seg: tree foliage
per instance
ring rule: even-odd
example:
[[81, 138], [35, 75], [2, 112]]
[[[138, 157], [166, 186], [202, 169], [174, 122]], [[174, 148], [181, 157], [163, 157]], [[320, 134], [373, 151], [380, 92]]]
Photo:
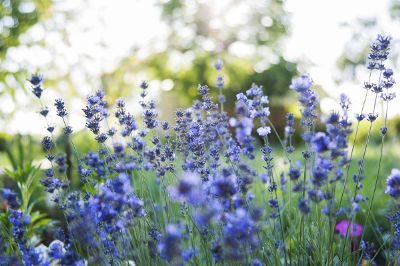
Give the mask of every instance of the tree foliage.
[[[188, 105], [196, 94], [197, 82], [204, 84], [214, 84], [217, 73], [212, 67], [213, 63], [217, 58], [221, 58], [226, 62], [224, 70], [226, 89], [225, 93], [229, 103], [237, 92], [250, 86], [253, 81], [263, 86], [270, 96], [283, 96], [288, 90], [288, 82], [296, 73], [296, 63], [288, 62], [282, 55], [281, 45], [288, 32], [289, 19], [280, 0], [260, 1], [224, 1], [223, 5], [213, 1], [206, 1], [198, 2], [182, 0], [171, 0], [157, 3], [161, 9], [162, 19], [167, 25], [166, 31], [152, 54], [142, 61], [138, 60], [135, 53], [121, 62], [120, 66], [113, 72], [103, 76], [103, 83], [104, 87], [121, 95], [127, 94], [132, 88], [132, 84], [117, 77], [128, 74], [134, 74], [140, 69], [144, 69], [149, 78], [164, 81], [172, 81], [173, 86], [171, 92], [165, 93], [165, 97], [175, 99], [175, 105]], [[233, 106], [228, 107], [231, 111]]]

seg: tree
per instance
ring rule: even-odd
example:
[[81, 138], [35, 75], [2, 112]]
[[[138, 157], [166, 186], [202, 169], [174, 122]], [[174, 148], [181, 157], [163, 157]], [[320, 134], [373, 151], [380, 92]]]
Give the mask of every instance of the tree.
[[[225, 62], [224, 70], [226, 89], [227, 102], [232, 103], [235, 94], [249, 87], [253, 81], [264, 87], [270, 97], [285, 95], [292, 77], [296, 74], [296, 64], [285, 60], [280, 49], [283, 41], [288, 32], [289, 19], [283, 7], [283, 1], [277, 0], [240, 1], [236, 0], [218, 1], [204, 1], [173, 0], [158, 2], [162, 15], [163, 20], [167, 25], [157, 41], [150, 48], [153, 52], [143, 60], [138, 60], [135, 53], [122, 61], [119, 67], [115, 71], [103, 76], [103, 84], [105, 88], [123, 93], [131, 90], [131, 84], [115, 77], [120, 77], [127, 73], [136, 73], [142, 69], [152, 78], [160, 80], [161, 85], [166, 84], [165, 89], [172, 91], [162, 96], [174, 98], [178, 106], [188, 106], [196, 93], [198, 83], [205, 84], [214, 84], [217, 74], [212, 65], [217, 58], [222, 58]], [[167, 101], [169, 107], [172, 101]]]
[[[0, 7], [0, 62], [2, 62], [6, 57], [7, 52], [10, 48], [18, 46], [21, 42], [21, 35], [22, 35], [42, 18], [49, 16], [52, 2], [49, 0], [0, 0]], [[0, 63], [0, 94], [6, 92], [12, 93], [14, 91], [4, 83], [6, 78], [11, 72]], [[21, 81], [21, 77], [15, 73], [11, 74], [16, 74], [14, 78]]]

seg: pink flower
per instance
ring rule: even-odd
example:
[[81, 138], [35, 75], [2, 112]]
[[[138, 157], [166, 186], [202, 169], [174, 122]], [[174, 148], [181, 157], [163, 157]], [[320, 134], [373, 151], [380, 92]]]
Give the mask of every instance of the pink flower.
[[353, 236], [360, 237], [363, 231], [363, 227], [361, 225], [352, 223], [347, 220], [343, 220], [339, 222], [338, 222], [335, 227], [336, 231], [338, 231], [341, 236], [345, 237], [346, 235], [347, 229], [350, 223], [350, 229], [349, 231], [350, 237], [355, 237]]

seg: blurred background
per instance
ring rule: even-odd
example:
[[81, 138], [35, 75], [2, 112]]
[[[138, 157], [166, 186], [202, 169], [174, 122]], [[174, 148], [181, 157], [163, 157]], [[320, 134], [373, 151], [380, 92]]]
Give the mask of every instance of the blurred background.
[[[246, 89], [254, 82], [262, 86], [270, 98], [273, 120], [279, 129], [284, 125], [284, 112], [297, 110], [296, 97], [288, 88], [292, 78], [300, 73], [307, 72], [311, 74], [321, 98], [321, 112], [328, 112], [337, 108], [336, 100], [340, 93], [347, 93], [352, 99], [352, 112], [359, 110], [363, 93], [362, 85], [368, 74], [365, 65], [370, 43], [378, 33], [391, 34], [394, 38], [389, 64], [394, 69], [397, 80], [400, 61], [399, 52], [400, 0], [343, 0], [329, 1], [307, 0], [303, 1], [259, 0], [244, 1], [232, 0], [111, 0], [0, 0], [0, 127], [2, 146], [16, 134], [39, 136], [44, 134], [46, 125], [38, 115], [40, 105], [32, 96], [27, 80], [32, 73], [41, 73], [46, 77], [43, 103], [51, 105], [55, 97], [65, 98], [70, 115], [70, 123], [76, 132], [84, 128], [83, 108], [85, 95], [101, 88], [106, 91], [110, 105], [119, 97], [126, 98], [131, 112], [138, 113], [140, 109], [137, 103], [140, 80], [150, 80], [150, 97], [158, 101], [162, 119], [172, 120], [175, 107], [188, 107], [195, 97], [198, 84], [209, 84], [213, 89], [217, 74], [212, 65], [217, 58], [222, 58], [225, 62], [224, 70], [228, 112], [232, 112], [235, 94]], [[389, 110], [395, 137], [400, 128], [396, 118], [400, 111], [397, 107]], [[400, 103], [400, 98], [396, 98], [393, 107]]]
[[[370, 43], [378, 33], [392, 34], [394, 38], [391, 63], [397, 74], [400, 61], [398, 54], [399, 49], [400, 1], [396, 0], [348, 0], [329, 1], [307, 0], [303, 1], [259, 0], [244, 1], [232, 0], [118, 0], [114, 1], [100, 0], [1, 0], [0, 9], [0, 131], [4, 133], [40, 134], [44, 132], [45, 124], [36, 121], [39, 107], [34, 107], [27, 80], [32, 73], [41, 73], [46, 77], [44, 101], [52, 102], [55, 97], [68, 98], [67, 103], [72, 116], [71, 123], [76, 131], [82, 129], [85, 124], [81, 115], [85, 95], [101, 88], [107, 92], [110, 103], [119, 97], [126, 97], [133, 113], [137, 108], [138, 83], [143, 79], [150, 80], [151, 96], [159, 102], [163, 118], [169, 119], [174, 108], [188, 106], [196, 95], [197, 83], [213, 85], [217, 74], [212, 67], [212, 62], [221, 57], [225, 62], [226, 93], [229, 105], [236, 93], [245, 90], [254, 82], [262, 85], [271, 99], [272, 106], [277, 109], [296, 109], [294, 96], [288, 89], [291, 78], [301, 72], [310, 73], [318, 87], [322, 100], [322, 111], [327, 112], [336, 108], [335, 100], [342, 91], [352, 97], [354, 110], [359, 110], [359, 96], [363, 94], [362, 84], [368, 74], [364, 66]], [[391, 108], [390, 113], [392, 118], [400, 112], [399, 108]]]

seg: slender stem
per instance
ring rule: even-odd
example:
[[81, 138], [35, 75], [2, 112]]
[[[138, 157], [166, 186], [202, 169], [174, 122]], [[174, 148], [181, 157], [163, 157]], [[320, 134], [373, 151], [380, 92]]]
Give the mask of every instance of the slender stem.
[[279, 134], [276, 129], [272, 122], [271, 122], [269, 118], [267, 118], [267, 121], [270, 127], [271, 127], [275, 134], [282, 147], [286, 157], [288, 160], [290, 164], [292, 161], [289, 154], [285, 148], [285, 144], [284, 143], [280, 137]]
[[[353, 140], [350, 154], [349, 159], [350, 160], [346, 168], [346, 176], [344, 181], [344, 185], [342, 190], [338, 206], [338, 210], [340, 209], [342, 202], [345, 190], [346, 190], [347, 186], [348, 179], [349, 175], [350, 165], [351, 167], [352, 158], [356, 141], [357, 141], [358, 132], [359, 132], [360, 121], [358, 121], [356, 127], [354, 138]], [[364, 111], [365, 105], [369, 90], [366, 90], [360, 114]]]
[[[350, 168], [352, 160], [354, 149], [356, 143], [359, 130], [360, 122], [360, 120], [358, 120], [357, 123], [353, 141], [349, 158], [349, 162], [346, 168], [346, 176], [345, 178], [343, 187], [339, 201], [338, 208], [337, 207], [338, 212], [340, 210], [344, 194], [346, 190], [348, 181], [349, 173]], [[367, 88], [364, 96], [363, 103], [361, 108], [360, 115], [363, 113], [365, 106], [369, 90]], [[372, 74], [372, 70], [370, 70], [368, 81], [368, 83], [370, 83]], [[332, 235], [335, 232], [331, 232]]]
[[[366, 226], [369, 220], [372, 207], [376, 192], [377, 186], [379, 179], [381, 167], [381, 164], [383, 155], [384, 141], [386, 133], [386, 131], [384, 135], [382, 132], [381, 144], [380, 149], [380, 154], [377, 172], [375, 179], [374, 187], [369, 206], [367, 213], [365, 224]], [[384, 123], [383, 127], [386, 128], [387, 126], [388, 106], [388, 102], [386, 102], [386, 109], [385, 114]], [[363, 232], [361, 236], [361, 239], [362, 241], [366, 230], [363, 230]]]
[[[305, 249], [305, 236], [304, 231], [305, 223], [304, 225], [305, 215], [303, 214], [301, 214], [301, 224], [300, 241], [302, 242], [301, 244], [303, 245], [303, 249]], [[304, 169], [303, 180], [303, 187], [302, 196], [304, 200], [305, 198], [305, 190], [306, 184], [307, 166], [307, 159], [305, 159]], [[304, 251], [302, 254], [304, 255]], [[304, 265], [304, 261], [303, 259], [303, 263]], [[303, 255], [302, 257], [304, 257]]]
[[[361, 179], [360, 177], [364, 167], [364, 164], [366, 153], [370, 139], [371, 135], [373, 121], [370, 121], [370, 124], [367, 137], [366, 144], [365, 142], [362, 158], [360, 163], [359, 166], [356, 183], [353, 196], [353, 202], [355, 201], [357, 194], [358, 189]], [[347, 241], [349, 233], [350, 227], [352, 227], [353, 221], [356, 215], [352, 215], [352, 218], [350, 223], [347, 227], [346, 234], [343, 247], [342, 249], [341, 258], [343, 259], [345, 247], [347, 246]], [[375, 111], [378, 94], [376, 93], [373, 108], [372, 113], [373, 115]], [[343, 261], [340, 262], [343, 263]]]
[[[275, 199], [277, 202], [277, 209], [278, 213], [281, 232], [281, 236], [283, 243], [283, 247], [285, 262], [286, 265], [288, 265], [286, 252], [286, 248], [284, 232], [282, 216], [280, 208], [280, 205], [278, 200], [276, 183], [274, 177], [274, 175], [272, 169], [269, 169], [271, 177], [274, 193]], [[264, 142], [266, 147], [269, 146], [269, 141], [267, 136], [264, 137]]]

